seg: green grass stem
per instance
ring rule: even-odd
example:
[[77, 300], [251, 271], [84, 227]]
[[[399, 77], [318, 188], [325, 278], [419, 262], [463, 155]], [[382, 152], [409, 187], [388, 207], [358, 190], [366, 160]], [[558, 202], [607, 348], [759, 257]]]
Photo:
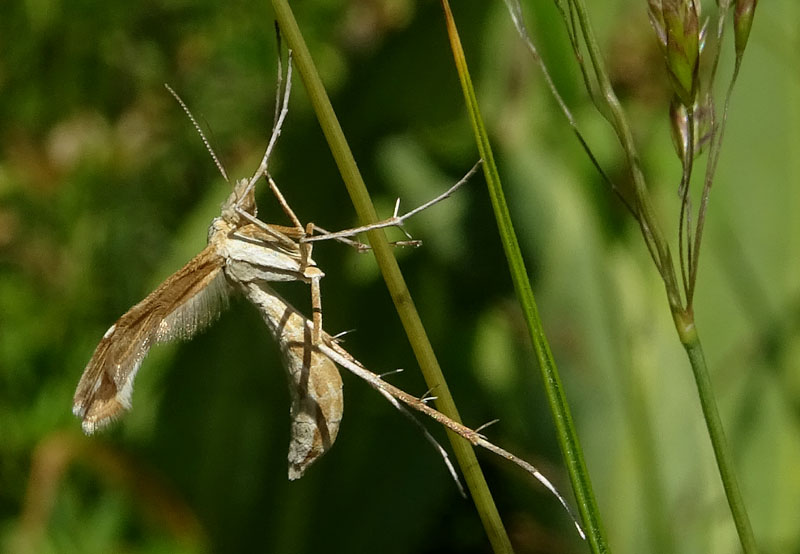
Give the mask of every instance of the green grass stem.
[[[287, 0], [272, 0], [273, 9], [282, 32], [293, 51], [294, 60], [361, 223], [365, 225], [379, 220], [363, 180]], [[420, 318], [383, 230], [372, 230], [366, 234], [429, 389], [436, 391], [436, 407], [450, 418], [460, 422], [459, 414]], [[448, 435], [476, 507], [494, 552], [499, 553], [513, 552], [511, 544], [471, 444], [448, 430]]]
[[703, 414], [712, 445], [722, 483], [743, 551], [747, 554], [754, 554], [758, 551], [751, 525], [735, 472], [733, 459], [728, 446], [715, 398], [702, 346], [693, 321], [675, 318], [680, 338], [686, 350], [692, 367]]
[[480, 154], [484, 161], [483, 168], [501, 239], [514, 285], [539, 363], [551, 412], [555, 422], [558, 439], [577, 500], [587, 539], [594, 554], [609, 552], [601, 519], [576, 431], [557, 368], [548, 343], [538, 311], [518, 241], [513, 226], [491, 147], [481, 115], [456, 26], [447, 0], [442, 0], [450, 41], [466, 104]]
[[[614, 91], [589, 19], [584, 0], [569, 0], [575, 11], [601, 94], [594, 97], [602, 100], [603, 104], [598, 106], [599, 111], [604, 114], [614, 130], [626, 155], [630, 171], [633, 178], [638, 214], [637, 218], [644, 239], [662, 277], [678, 335], [688, 354], [698, 388], [698, 393], [727, 499], [744, 552], [755, 552], [755, 542], [746, 509], [740, 493], [733, 466], [732, 457], [726, 443], [706, 365], [690, 306], [683, 307], [668, 242], [661, 231], [640, 164], [630, 126]], [[687, 291], [691, 303], [691, 294]]]

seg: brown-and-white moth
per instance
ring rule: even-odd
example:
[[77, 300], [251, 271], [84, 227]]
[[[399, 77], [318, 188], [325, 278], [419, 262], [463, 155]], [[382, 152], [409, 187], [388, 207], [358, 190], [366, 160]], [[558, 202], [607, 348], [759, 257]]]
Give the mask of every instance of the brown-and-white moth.
[[[479, 164], [445, 193], [402, 216], [396, 215], [380, 223], [347, 231], [311, 236], [318, 229], [311, 225], [304, 228], [283, 198], [267, 171], [268, 161], [286, 115], [291, 82], [291, 64], [290, 60], [283, 96], [269, 144], [258, 169], [251, 178], [238, 181], [222, 208], [221, 215], [213, 220], [208, 233], [208, 245], [192, 260], [126, 313], [106, 331], [83, 373], [74, 396], [73, 413], [81, 419], [83, 429], [88, 435], [108, 424], [131, 407], [133, 379], [151, 346], [177, 339], [188, 339], [215, 320], [234, 290], [241, 292], [258, 310], [280, 347], [292, 397], [291, 416], [292, 423], [289, 453], [289, 478], [296, 479], [333, 444], [337, 435], [343, 408], [342, 381], [334, 361], [364, 380], [402, 410], [401, 403], [432, 418], [477, 446], [481, 446], [522, 467], [553, 493], [572, 518], [581, 535], [582, 531], [565, 500], [548, 480], [531, 465], [490, 442], [480, 433], [462, 425], [427, 405], [426, 401], [405, 393], [368, 370], [322, 329], [319, 283], [324, 274], [311, 258], [311, 244], [313, 240], [348, 237], [367, 229], [402, 225], [406, 219], [450, 195], [476, 172]], [[289, 227], [267, 224], [257, 219], [254, 186], [263, 176], [294, 225]], [[283, 300], [268, 284], [274, 281], [301, 281], [310, 284], [313, 315], [311, 321]], [[454, 472], [445, 452], [426, 431], [426, 437], [436, 445], [454, 476]], [[195, 120], [181, 103], [198, 129]]]
[[[208, 230], [208, 246], [143, 300], [134, 306], [106, 331], [85, 369], [74, 396], [73, 413], [81, 419], [84, 432], [91, 434], [110, 423], [130, 407], [134, 377], [151, 346], [177, 339], [189, 339], [213, 322], [227, 305], [230, 294], [237, 289], [247, 296], [252, 284], [274, 281], [302, 281], [310, 284], [314, 317], [311, 337], [305, 337], [305, 326], [297, 316], [272, 322], [265, 316], [269, 328], [280, 347], [292, 399], [290, 414], [292, 423], [289, 453], [289, 475], [291, 479], [299, 478], [305, 469], [332, 445], [337, 435], [343, 407], [342, 384], [338, 370], [330, 358], [310, 346], [322, 338], [319, 281], [324, 275], [311, 257], [312, 239], [329, 237], [340, 240], [366, 229], [401, 225], [405, 219], [452, 194], [475, 170], [434, 200], [407, 213], [367, 227], [336, 233], [311, 236], [318, 229], [312, 226], [304, 228], [283, 197], [267, 171], [268, 162], [287, 112], [291, 85], [291, 63], [289, 63], [283, 99], [279, 101], [275, 126], [259, 168], [251, 178], [238, 181]], [[267, 224], [256, 218], [255, 183], [264, 176], [283, 209], [295, 225], [291, 227]], [[192, 115], [176, 94], [177, 99], [207, 143]], [[225, 172], [209, 148], [224, 177]]]
[[[106, 331], [84, 371], [74, 397], [73, 413], [81, 418], [84, 431], [90, 434], [114, 420], [130, 407], [133, 381], [143, 359], [152, 345], [177, 339], [188, 339], [214, 321], [224, 307], [234, 287], [240, 286], [240, 280], [295, 281], [310, 282], [323, 276], [304, 247], [274, 227], [268, 228], [251, 222], [237, 210], [237, 206], [254, 217], [256, 212], [252, 189], [243, 197], [249, 181], [243, 180], [236, 183], [234, 190], [223, 207], [221, 216], [214, 219], [210, 227], [208, 245], [199, 254], [125, 314]], [[272, 331], [280, 345], [292, 392], [293, 451], [290, 455], [290, 473], [298, 477], [306, 465], [333, 442], [338, 431], [342, 403], [341, 380], [334, 364], [325, 356], [312, 353], [310, 359], [290, 343], [295, 338], [287, 328], [272, 327]], [[320, 423], [317, 437], [308, 437], [309, 419]], [[320, 389], [311, 396], [302, 393], [309, 388]]]
[[[208, 233], [208, 246], [143, 300], [134, 306], [106, 331], [85, 369], [74, 396], [73, 413], [81, 419], [83, 431], [90, 434], [110, 423], [130, 407], [134, 377], [151, 346], [177, 339], [188, 339], [214, 321], [227, 303], [229, 296], [236, 287], [242, 288], [240, 280], [301, 281], [311, 284], [315, 313], [319, 312], [319, 280], [323, 275], [311, 257], [311, 245], [303, 244], [298, 240], [305, 232], [271, 180], [269, 181], [281, 204], [295, 223], [295, 227], [268, 225], [256, 219], [255, 184], [260, 177], [267, 175], [267, 164], [287, 111], [291, 79], [290, 63], [282, 104], [270, 141], [259, 168], [251, 178], [238, 181], [222, 207], [221, 215], [213, 220]], [[300, 477], [305, 468], [332, 444], [337, 434], [343, 406], [341, 378], [334, 363], [326, 356], [297, 346], [293, 328], [273, 325], [270, 329], [280, 346], [292, 397], [292, 436], [289, 455], [289, 478]]]

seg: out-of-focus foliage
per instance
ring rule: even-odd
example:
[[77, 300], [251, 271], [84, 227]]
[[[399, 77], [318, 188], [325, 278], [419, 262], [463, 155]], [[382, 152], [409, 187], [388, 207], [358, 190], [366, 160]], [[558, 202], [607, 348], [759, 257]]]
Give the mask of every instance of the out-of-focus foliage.
[[[413, 427], [365, 384], [345, 375], [345, 416], [336, 446], [298, 482], [287, 481], [288, 395], [275, 346], [252, 308], [237, 301], [211, 329], [190, 343], [156, 348], [142, 365], [134, 396], [134, 410], [112, 429], [87, 440], [70, 412], [72, 391], [95, 345], [111, 323], [204, 245], [206, 228], [228, 190], [185, 116], [161, 85], [169, 81], [201, 120], [232, 178], [252, 174], [269, 133], [273, 110], [276, 54], [269, 5], [239, 2], [94, 3], [34, 0], [4, 5], [0, 31], [0, 550], [41, 552], [317, 552], [484, 552], [488, 547], [472, 505], [459, 497], [439, 459]], [[670, 535], [676, 552], [734, 552], [737, 548], [685, 356], [676, 338], [661, 285], [631, 219], [602, 184], [549, 99], [500, 2], [473, 0], [454, 7], [542, 311], [582, 439], [614, 552], [653, 551], [654, 537]], [[756, 536], [765, 552], [788, 552], [800, 549], [800, 476], [800, 395], [798, 325], [800, 306], [800, 105], [798, 9], [791, 0], [775, 0], [755, 18], [735, 95], [706, 228], [695, 309]], [[436, 2], [360, 1], [298, 3], [296, 13], [368, 183], [387, 216], [396, 195], [409, 208], [437, 194], [467, 170], [477, 158]], [[408, 225], [424, 247], [397, 253], [465, 421], [474, 426], [497, 417], [502, 421], [486, 431], [493, 440], [536, 464], [568, 492], [532, 356], [523, 332], [481, 178]], [[670, 90], [643, 1], [619, 0], [590, 5], [622, 98], [629, 109], [665, 227], [675, 236], [680, 170], [670, 143], [667, 114]], [[328, 332], [354, 328], [346, 347], [376, 373], [406, 367], [392, 382], [421, 395], [425, 388], [372, 260], [336, 243], [316, 246], [314, 256], [327, 273], [322, 290]], [[298, 216], [334, 230], [357, 223], [299, 81], [273, 164], [274, 174]], [[481, 454], [502, 515], [520, 552], [576, 552], [583, 548], [554, 500], [510, 465]], [[553, 5], [529, 2], [528, 25], [604, 167], [621, 180], [623, 161], [610, 132], [587, 102]], [[307, 287], [289, 283], [280, 290], [307, 311]], [[261, 194], [262, 218], [278, 222], [281, 216], [270, 196]]]

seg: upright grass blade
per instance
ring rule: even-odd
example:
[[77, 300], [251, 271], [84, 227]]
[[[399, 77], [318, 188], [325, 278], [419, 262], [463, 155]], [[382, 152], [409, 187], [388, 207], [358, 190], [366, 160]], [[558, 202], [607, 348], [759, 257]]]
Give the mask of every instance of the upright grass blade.
[[[636, 209], [634, 213], [646, 245], [661, 276], [678, 335], [688, 355], [697, 386], [697, 391], [725, 493], [743, 550], [747, 553], [756, 551], [755, 539], [737, 481], [731, 453], [726, 442], [700, 340], [694, 325], [692, 299], [706, 205], [716, 162], [716, 152], [709, 162], [694, 250], [689, 242], [687, 257], [690, 272], [683, 272], [686, 304], [682, 300], [669, 243], [661, 230], [645, 180], [628, 120], [614, 90], [592, 27], [585, 0], [570, 0], [566, 3], [559, 3], [575, 52], [581, 51], [580, 38], [588, 54], [589, 67], [595, 83], [587, 87], [598, 110], [611, 125], [626, 156], [634, 187]], [[682, 43], [669, 43], [683, 36], [685, 17], [696, 18], [695, 2], [658, 0], [651, 3], [651, 15], [663, 17], [656, 26], [657, 32], [662, 25], [673, 28], [662, 32], [665, 48], [697, 48], [694, 37], [689, 37]], [[737, 49], [737, 62], [731, 86], [735, 80], [757, 0], [748, 0], [737, 7], [742, 11]], [[517, 28], [531, 47], [531, 41], [522, 30], [519, 3], [514, 0], [506, 0]], [[672, 70], [679, 66], [679, 72], [686, 73], [686, 61], [676, 50], [676, 57], [666, 59]], [[684, 169], [683, 181], [685, 207], [688, 189], [688, 175]], [[682, 212], [679, 224], [682, 233], [685, 219]], [[697, 85], [682, 78], [693, 90]], [[697, 27], [693, 21], [688, 24], [697, 32]], [[582, 57], [578, 61], [585, 74]], [[722, 7], [725, 11], [731, 6], [728, 2]], [[690, 96], [690, 90], [683, 90], [684, 96]]]
[[752, 528], [736, 475], [732, 456], [729, 449], [720, 417], [701, 342], [692, 318], [681, 319], [675, 318], [680, 339], [688, 355], [694, 375], [703, 414], [711, 441], [721, 480], [743, 551], [747, 554], [754, 554], [758, 551]]
[[550, 350], [539, 315], [517, 238], [515, 234], [488, 138], [482, 119], [455, 23], [447, 0], [442, 0], [451, 46], [479, 151], [484, 161], [484, 172], [500, 235], [508, 262], [512, 278], [540, 365], [547, 396], [555, 422], [559, 442], [576, 496], [586, 535], [593, 552], [598, 553], [609, 552], [600, 516], [578, 438], [554, 359]]
[[[364, 225], [376, 222], [378, 218], [364, 183], [312, 59], [287, 0], [271, 0], [275, 15], [282, 32], [294, 52], [294, 59], [325, 136], [360, 220]], [[433, 350], [394, 256], [382, 230], [371, 230], [367, 234], [371, 246], [427, 384], [437, 395], [436, 405], [439, 410], [450, 418], [460, 422], [460, 418]], [[476, 507], [493, 549], [497, 553], [512, 552], [511, 544], [471, 445], [465, 440], [448, 430], [448, 435]]]

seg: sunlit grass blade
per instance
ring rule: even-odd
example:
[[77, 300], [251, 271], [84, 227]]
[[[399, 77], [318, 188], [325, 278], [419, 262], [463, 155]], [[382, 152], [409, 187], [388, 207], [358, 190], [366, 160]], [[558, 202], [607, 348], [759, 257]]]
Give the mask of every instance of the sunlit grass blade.
[[[287, 0], [272, 0], [273, 9], [280, 28], [294, 54], [295, 62], [361, 223], [365, 225], [379, 221], [376, 212], [342, 130]], [[370, 244], [427, 384], [429, 388], [436, 391], [438, 409], [452, 419], [460, 421], [459, 415], [443, 374], [392, 251], [383, 231], [379, 229], [367, 232]], [[512, 552], [511, 544], [471, 445], [465, 440], [452, 433], [448, 432], [456, 457], [489, 539], [495, 552]]]

